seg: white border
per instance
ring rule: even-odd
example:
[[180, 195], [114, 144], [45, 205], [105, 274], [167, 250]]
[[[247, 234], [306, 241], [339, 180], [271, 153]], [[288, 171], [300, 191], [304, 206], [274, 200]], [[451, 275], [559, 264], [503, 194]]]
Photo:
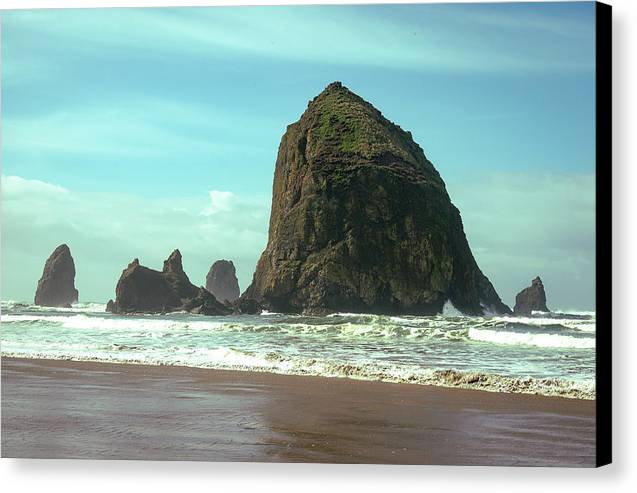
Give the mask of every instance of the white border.
[[[635, 291], [637, 247], [635, 228], [637, 213], [637, 154], [635, 150], [637, 131], [634, 121], [637, 110], [635, 91], [637, 84], [635, 61], [637, 57], [637, 3], [633, 0], [615, 0], [613, 16], [614, 72], [614, 114], [613, 239], [614, 343], [614, 464], [599, 470], [416, 466], [362, 466], [168, 462], [46, 460], [29, 460], [1, 459], [0, 475], [3, 491], [48, 493], [78, 491], [94, 493], [121, 491], [144, 491], [180, 493], [239, 491], [258, 493], [289, 491], [301, 493], [349, 490], [353, 492], [434, 491], [475, 493], [500, 491], [529, 492], [560, 490], [581, 492], [628, 491], [637, 483], [637, 472], [632, 455], [636, 450], [637, 390], [634, 380], [637, 376], [637, 324], [630, 318], [635, 301]], [[227, 1], [173, 0], [127, 1], [2, 0], [1, 9], [28, 8], [237, 5], [305, 4], [316, 3], [419, 3], [407, 1], [397, 2], [389, 0], [365, 2], [360, 0], [338, 1]], [[600, 331], [611, 329], [599, 326]]]

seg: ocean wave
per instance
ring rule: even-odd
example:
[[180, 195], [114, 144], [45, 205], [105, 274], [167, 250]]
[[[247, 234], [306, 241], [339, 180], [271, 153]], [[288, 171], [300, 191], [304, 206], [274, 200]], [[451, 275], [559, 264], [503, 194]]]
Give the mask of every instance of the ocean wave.
[[[555, 348], [595, 349], [595, 338], [580, 326], [562, 325], [561, 320], [549, 319], [521, 319], [504, 317], [489, 319], [477, 318], [469, 319], [453, 317], [415, 317], [411, 318], [373, 315], [357, 316], [349, 319], [293, 317], [270, 319], [266, 317], [238, 318], [226, 317], [123, 317], [106, 314], [86, 314], [31, 313], [27, 314], [2, 314], [2, 323], [54, 326], [81, 331], [98, 331], [131, 332], [149, 335], [176, 332], [196, 333], [209, 331], [222, 332], [268, 333], [297, 336], [325, 336], [348, 339], [442, 339], [450, 341], [460, 341]], [[537, 320], [544, 320], [544, 326]]]
[[265, 372], [290, 375], [318, 376], [332, 378], [348, 378], [362, 380], [427, 385], [498, 392], [533, 394], [585, 399], [595, 399], [595, 380], [579, 382], [554, 378], [512, 377], [482, 372], [471, 372], [452, 369], [441, 370], [421, 367], [354, 363], [312, 358], [290, 357], [274, 352], [258, 354], [222, 346], [214, 349], [174, 348], [168, 353], [155, 354], [135, 352], [139, 348], [122, 346], [99, 354], [80, 354], [69, 348], [66, 352], [60, 349], [54, 353], [23, 350], [16, 347], [2, 352], [2, 356], [81, 361], [95, 361], [112, 363], [180, 366], [226, 370]]
[[[325, 317], [267, 313], [255, 316], [210, 317], [186, 314], [120, 316], [104, 312], [101, 304], [76, 305], [70, 309], [34, 307], [26, 303], [2, 302], [1, 333], [2, 355], [22, 357], [101, 361], [118, 363], [185, 366], [384, 381], [587, 398], [594, 396], [594, 387], [587, 386], [594, 374], [595, 318], [585, 314], [573, 315], [539, 314], [529, 317], [469, 317], [449, 312], [445, 315], [429, 316], [361, 314], [338, 313]], [[573, 383], [572, 378], [588, 380]]]
[[549, 348], [595, 349], [595, 338], [591, 337], [576, 337], [552, 333], [522, 332], [485, 329], [472, 328], [468, 330], [468, 338], [478, 341], [497, 344], [512, 345], [523, 345]]
[[102, 313], [106, 311], [106, 304], [102, 303], [88, 302], [80, 302], [74, 303], [69, 307], [54, 307], [42, 306], [16, 301], [8, 300], [0, 302], [0, 312], [4, 313], [18, 310], [31, 312], [54, 313]]
[[437, 326], [426, 327], [406, 326], [395, 323], [359, 323], [347, 322], [327, 324], [313, 324], [297, 322], [294, 319], [269, 323], [257, 323], [221, 318], [213, 321], [206, 317], [196, 320], [192, 317], [186, 320], [164, 318], [160, 319], [107, 316], [102, 317], [78, 314], [70, 315], [23, 315], [2, 315], [2, 323], [37, 324], [53, 325], [69, 329], [91, 331], [132, 331], [144, 333], [151, 333], [176, 331], [199, 332], [212, 331], [221, 332], [276, 333], [288, 335], [327, 336], [346, 338], [441, 338], [458, 339], [467, 338], [467, 329], [453, 330], [453, 325], [445, 328]]
[[536, 315], [554, 317], [558, 317], [562, 316], [569, 317], [581, 317], [596, 318], [596, 311], [569, 310], [557, 310], [548, 312], [538, 311], [532, 311], [532, 315]]
[[587, 316], [581, 316], [565, 318], [564, 316], [560, 317], [555, 316], [547, 317], [546, 313], [542, 313], [543, 316], [524, 317], [504, 316], [493, 317], [490, 320], [497, 323], [518, 324], [523, 324], [531, 326], [550, 326], [559, 325], [571, 329], [579, 330], [585, 332], [595, 332], [596, 328], [596, 320]]

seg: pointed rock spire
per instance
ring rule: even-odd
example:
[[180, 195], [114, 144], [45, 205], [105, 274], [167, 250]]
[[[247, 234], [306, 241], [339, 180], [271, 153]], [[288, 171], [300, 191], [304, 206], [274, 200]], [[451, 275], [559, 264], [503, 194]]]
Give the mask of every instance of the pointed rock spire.
[[539, 311], [546, 312], [550, 311], [546, 304], [546, 296], [544, 286], [539, 276], [533, 279], [531, 284], [516, 295], [516, 302], [514, 308], [514, 313], [517, 315], [522, 315], [526, 316], [531, 315], [533, 311]]
[[240, 292], [235, 266], [231, 260], [217, 260], [211, 267], [206, 277], [206, 289], [214, 295], [219, 301], [223, 302], [227, 301], [232, 302], [239, 298]]
[[74, 261], [69, 248], [65, 243], [56, 248], [46, 261], [42, 276], [38, 283], [34, 300], [35, 305], [48, 306], [69, 306], [78, 300], [78, 292], [74, 285], [75, 273], [75, 268]]
[[180, 251], [176, 248], [170, 255], [167, 260], [164, 261], [163, 268], [163, 273], [169, 273], [184, 274], [182, 263], [182, 257]]

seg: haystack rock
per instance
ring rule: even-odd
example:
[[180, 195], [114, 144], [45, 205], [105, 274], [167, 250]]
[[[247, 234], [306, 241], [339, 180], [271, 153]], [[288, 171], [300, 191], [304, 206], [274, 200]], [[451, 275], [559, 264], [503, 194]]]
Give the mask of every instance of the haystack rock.
[[42, 276], [38, 283], [34, 300], [34, 304], [42, 306], [63, 307], [70, 307], [70, 305], [78, 300], [78, 292], [74, 285], [75, 271], [74, 261], [69, 248], [65, 243], [56, 248], [46, 261]]
[[240, 294], [240, 290], [235, 267], [232, 261], [224, 260], [217, 260], [211, 267], [206, 277], [206, 289], [214, 295], [220, 302], [232, 302], [239, 298]]
[[208, 315], [226, 315], [232, 312], [229, 308], [218, 302], [214, 296], [202, 287], [197, 287], [191, 283], [182, 266], [182, 258], [179, 250], [174, 250], [164, 264], [162, 271], [157, 271], [141, 265], [138, 259], [134, 259], [122, 273], [116, 287], [116, 301], [109, 300], [106, 310], [116, 313], [162, 313], [178, 311], [186, 311]]
[[532, 282], [530, 286], [524, 289], [516, 295], [516, 302], [514, 308], [514, 313], [517, 315], [531, 315], [533, 311], [549, 312], [546, 303], [546, 296], [543, 284], [540, 277], [536, 277]]
[[374, 107], [336, 81], [312, 100], [298, 122], [289, 125], [280, 143], [275, 169], [268, 243], [258, 262], [252, 284], [242, 296], [260, 301], [266, 309], [281, 312], [327, 313], [336, 311], [415, 314], [440, 314], [447, 300], [465, 314], [510, 313], [487, 278], [478, 267], [466, 240], [459, 211], [452, 203], [440, 175], [409, 133], [388, 120]]

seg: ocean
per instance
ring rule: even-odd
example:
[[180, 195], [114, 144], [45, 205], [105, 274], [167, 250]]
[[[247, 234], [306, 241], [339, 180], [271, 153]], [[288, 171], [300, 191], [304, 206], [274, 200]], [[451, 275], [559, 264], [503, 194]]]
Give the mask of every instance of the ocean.
[[478, 389], [497, 392], [514, 392], [591, 399], [595, 399], [595, 343], [596, 321], [594, 312], [534, 313], [531, 318], [462, 316], [449, 305], [440, 316], [392, 316], [342, 313], [319, 317], [270, 313], [252, 316], [211, 317], [181, 313], [158, 315], [123, 316], [106, 313], [104, 304], [78, 303], [69, 309], [40, 307], [13, 301], [2, 301], [1, 306], [0, 347], [2, 356], [157, 365], [166, 365], [348, 378]]

